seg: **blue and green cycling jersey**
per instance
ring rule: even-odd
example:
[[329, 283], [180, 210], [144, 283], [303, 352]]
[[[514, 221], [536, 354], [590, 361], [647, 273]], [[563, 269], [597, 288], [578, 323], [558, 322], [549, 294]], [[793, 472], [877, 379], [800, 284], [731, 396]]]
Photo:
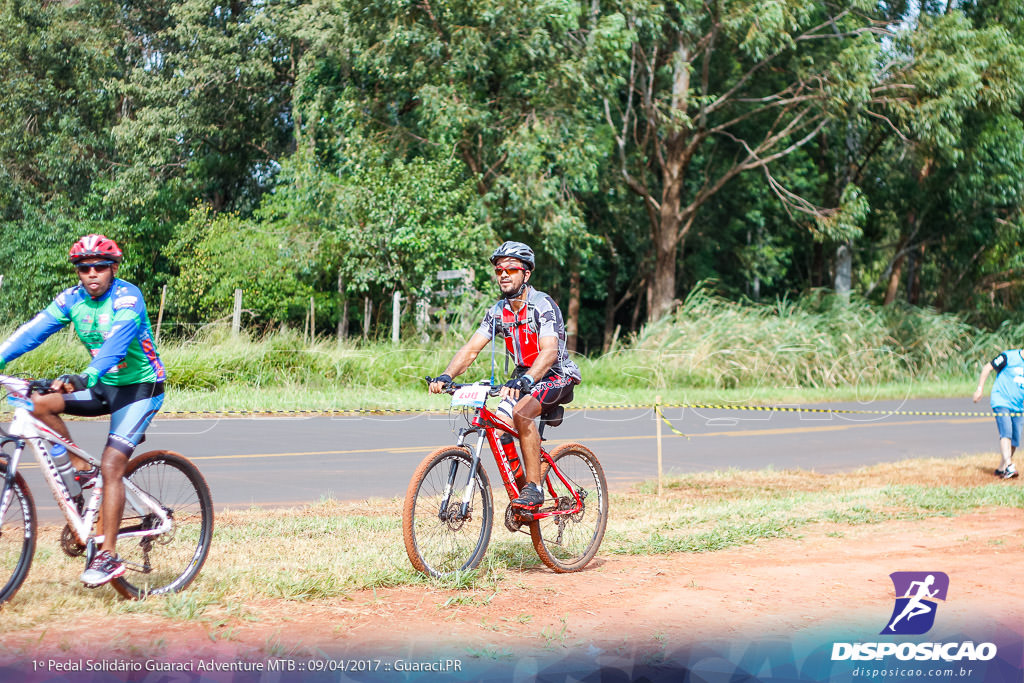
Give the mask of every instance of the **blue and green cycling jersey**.
[[105, 384], [119, 386], [147, 382], [161, 382], [165, 380], [165, 369], [155, 347], [143, 297], [139, 289], [133, 284], [114, 278], [108, 292], [94, 300], [81, 285], [70, 288], [60, 293], [49, 306], [20, 328], [0, 346], [0, 365], [4, 365], [38, 346], [50, 336], [70, 323], [74, 325], [75, 332], [92, 356], [92, 361], [84, 372], [90, 387], [101, 381]]

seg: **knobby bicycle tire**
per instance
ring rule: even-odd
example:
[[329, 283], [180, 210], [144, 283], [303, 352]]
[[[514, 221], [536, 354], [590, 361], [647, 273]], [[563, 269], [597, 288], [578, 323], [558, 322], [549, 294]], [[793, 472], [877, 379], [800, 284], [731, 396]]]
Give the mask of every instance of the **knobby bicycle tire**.
[[[214, 517], [212, 500], [207, 483], [197, 468], [186, 457], [171, 451], [152, 451], [132, 459], [125, 476], [160, 503], [173, 520], [173, 527], [166, 533], [153, 537], [121, 539], [117, 545], [118, 554], [127, 567], [126, 573], [111, 583], [122, 596], [131, 599], [142, 599], [149, 595], [179, 592], [194, 580], [206, 560], [212, 540]], [[157, 523], [152, 514], [141, 515], [126, 504], [121, 530], [155, 527]]]
[[[37, 524], [34, 500], [22, 475], [17, 473], [13, 481], [12, 495], [9, 507], [0, 523], [0, 580], [5, 582], [0, 591], [0, 604], [10, 600], [18, 591], [27, 577], [34, 555], [37, 533]], [[0, 476], [6, 475], [6, 463], [0, 463]]]
[[[474, 491], [467, 517], [460, 516], [460, 508], [472, 461], [467, 449], [456, 447], [443, 447], [428, 455], [417, 468], [408, 487], [403, 508], [403, 537], [408, 556], [413, 566], [419, 571], [430, 576], [441, 577], [475, 568], [481, 561], [489, 543], [493, 519], [493, 505], [491, 488], [485, 471], [479, 465], [473, 476]], [[448, 501], [442, 510], [446, 490], [450, 478], [454, 483]]]
[[[583, 499], [583, 510], [569, 515], [553, 515], [530, 523], [530, 532], [535, 550], [544, 564], [559, 573], [580, 571], [591, 561], [598, 551], [606, 529], [608, 510], [608, 495], [607, 484], [603, 469], [594, 454], [587, 447], [574, 443], [560, 445], [550, 454], [557, 467]], [[546, 472], [542, 488], [547, 499], [541, 511], [556, 509], [570, 509], [575, 506], [575, 498], [555, 474], [545, 467]], [[555, 498], [550, 497], [552, 486], [556, 494]]]

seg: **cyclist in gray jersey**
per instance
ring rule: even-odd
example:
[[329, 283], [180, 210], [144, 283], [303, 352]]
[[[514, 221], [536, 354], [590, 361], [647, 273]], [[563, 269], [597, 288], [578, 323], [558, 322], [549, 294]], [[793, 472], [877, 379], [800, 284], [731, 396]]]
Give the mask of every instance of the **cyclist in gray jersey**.
[[575, 385], [581, 381], [580, 371], [567, 352], [565, 328], [560, 310], [552, 298], [528, 285], [536, 262], [530, 246], [517, 242], [505, 242], [490, 256], [503, 297], [487, 313], [477, 331], [456, 354], [445, 370], [430, 386], [431, 393], [441, 393], [445, 385], [467, 370], [478, 355], [494, 337], [503, 337], [507, 353], [515, 359], [516, 367], [511, 378], [501, 390], [501, 396], [516, 400], [512, 415], [513, 424], [519, 435], [526, 480], [519, 497], [512, 501], [512, 506], [525, 510], [536, 510], [543, 504], [543, 494], [540, 487], [540, 434], [535, 420], [547, 408], [571, 402]]

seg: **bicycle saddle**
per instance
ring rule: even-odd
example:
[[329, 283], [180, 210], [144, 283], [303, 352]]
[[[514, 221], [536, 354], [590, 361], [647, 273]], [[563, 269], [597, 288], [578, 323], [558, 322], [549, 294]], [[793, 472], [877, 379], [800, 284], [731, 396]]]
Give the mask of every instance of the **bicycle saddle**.
[[560, 404], [541, 413], [540, 418], [545, 425], [552, 427], [557, 427], [562, 423], [564, 416], [564, 407]]

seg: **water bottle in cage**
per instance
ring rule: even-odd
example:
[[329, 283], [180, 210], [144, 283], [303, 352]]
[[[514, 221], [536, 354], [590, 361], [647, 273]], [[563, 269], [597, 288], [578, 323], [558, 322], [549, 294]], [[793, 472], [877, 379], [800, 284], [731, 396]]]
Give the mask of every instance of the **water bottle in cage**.
[[506, 434], [499, 439], [513, 474], [517, 480], [521, 478], [522, 474], [522, 465], [515, 443], [515, 439]]
[[74, 498], [81, 493], [81, 487], [76, 478], [77, 471], [72, 464], [67, 449], [63, 444], [54, 443], [51, 452], [51, 457], [68, 491], [70, 497]]

